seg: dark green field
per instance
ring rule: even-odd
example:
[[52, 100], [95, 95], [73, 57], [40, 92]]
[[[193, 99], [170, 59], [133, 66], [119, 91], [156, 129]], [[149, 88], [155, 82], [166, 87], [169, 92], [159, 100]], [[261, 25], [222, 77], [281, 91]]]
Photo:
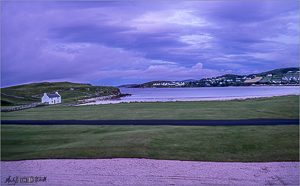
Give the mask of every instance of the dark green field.
[[299, 153], [299, 130], [298, 126], [251, 126], [211, 127], [197, 126], [199, 127], [173, 126], [70, 126], [29, 126], [13, 125], [15, 126], [2, 125], [1, 136], [2, 134], [2, 160], [40, 159], [47, 158], [113, 158], [124, 157], [188, 160], [211, 161], [241, 161], [246, 162], [251, 161], [298, 161]]
[[281, 96], [283, 97], [264, 98], [243, 100], [223, 101], [182, 102], [173, 102], [141, 103], [129, 103], [87, 106], [68, 106], [58, 105], [34, 108], [26, 110], [11, 112], [2, 112], [2, 119], [7, 120], [54, 120], [52, 119], [63, 120], [72, 119], [79, 120], [126, 119], [180, 119], [184, 120], [197, 119], [213, 120], [232, 119], [255, 119], [264, 118], [275, 119], [299, 119], [299, 96]]
[[[194, 160], [205, 161], [295, 161], [299, 161], [299, 126], [295, 125], [287, 126], [221, 126], [215, 127], [193, 126], [114, 126], [64, 125], [60, 126], [2, 125], [1, 130], [2, 139], [1, 143], [2, 147], [1, 151], [2, 160], [10, 160], [52, 158], [107, 158], [128, 157], [162, 159]], [[284, 96], [271, 98], [253, 99], [236, 101], [178, 102], [156, 103], [136, 103], [72, 107], [60, 105], [41, 107], [26, 110], [2, 113], [2, 119], [46, 119], [82, 119], [86, 120], [93, 119], [253, 119], [266, 118], [299, 119], [299, 96]]]

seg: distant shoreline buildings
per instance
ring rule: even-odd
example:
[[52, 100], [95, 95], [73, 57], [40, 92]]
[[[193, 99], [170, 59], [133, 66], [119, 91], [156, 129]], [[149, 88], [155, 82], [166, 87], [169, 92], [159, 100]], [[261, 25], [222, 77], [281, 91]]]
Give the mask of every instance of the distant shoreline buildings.
[[247, 75], [241, 75], [227, 74], [222, 76], [209, 78], [204, 78], [200, 80], [176, 81], [154, 81], [136, 85], [128, 86], [134, 88], [142, 88], [151, 87], [155, 88], [155, 87], [159, 88], [168, 87], [212, 87], [235, 86], [239, 86], [262, 85], [299, 85], [300, 77], [300, 72], [298, 68], [289, 68], [285, 69], [279, 69], [267, 72], [257, 74]]

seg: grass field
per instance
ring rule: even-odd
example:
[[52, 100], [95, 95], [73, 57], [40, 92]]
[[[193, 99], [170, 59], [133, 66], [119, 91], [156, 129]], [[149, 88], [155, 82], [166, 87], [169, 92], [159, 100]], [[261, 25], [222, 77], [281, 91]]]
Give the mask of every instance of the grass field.
[[176, 126], [76, 126], [40, 126], [2, 125], [1, 129], [2, 141], [1, 140], [2, 150], [1, 155], [3, 160], [39, 159], [48, 158], [108, 158], [129, 157], [142, 158], [165, 159], [191, 160], [208, 161], [241, 161], [245, 162], [260, 161], [298, 161], [299, 153], [299, 130], [298, 126], [242, 126], [220, 127], [208, 127], [200, 126], [196, 127]]
[[209, 120], [226, 119], [244, 119], [267, 118], [295, 119], [299, 118], [299, 96], [281, 96], [283, 97], [264, 98], [243, 100], [221, 101], [186, 102], [144, 103], [128, 103], [104, 105], [84, 106], [72, 107], [68, 106], [58, 105], [43, 107], [39, 107], [31, 109], [12, 112], [6, 112], [2, 113], [2, 119], [9, 120], [9, 119], [30, 120], [58, 120], [71, 119], [80, 120], [123, 119], [205, 119]]

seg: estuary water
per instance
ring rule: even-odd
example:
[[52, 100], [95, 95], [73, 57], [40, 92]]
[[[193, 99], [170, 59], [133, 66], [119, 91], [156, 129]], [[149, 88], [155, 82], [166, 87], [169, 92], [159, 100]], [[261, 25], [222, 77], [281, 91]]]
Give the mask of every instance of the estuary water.
[[158, 102], [181, 101], [200, 101], [221, 100], [244, 99], [248, 98], [271, 97], [275, 96], [292, 95], [299, 95], [300, 91], [299, 86], [243, 86], [239, 87], [214, 87], [180, 88], [119, 88], [123, 94], [133, 94], [130, 96], [123, 97], [119, 99], [109, 100], [103, 100], [85, 104], [83, 105], [100, 104], [120, 103], [127, 102]]

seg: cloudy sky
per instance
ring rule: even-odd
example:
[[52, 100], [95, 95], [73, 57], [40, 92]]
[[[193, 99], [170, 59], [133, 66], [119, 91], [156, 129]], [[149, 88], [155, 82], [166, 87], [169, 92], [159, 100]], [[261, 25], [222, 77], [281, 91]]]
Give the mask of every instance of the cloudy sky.
[[243, 74], [259, 72], [284, 67], [299, 67], [299, 0], [202, 0], [168, 1], [164, 0], [142, 1], [108, 1], [2, 1], [1, 22], [2, 29], [1, 44], [1, 87], [5, 86], [31, 82], [50, 81], [60, 81], [87, 82], [96, 85], [117, 85], [129, 83], [139, 83], [152, 80], [173, 80], [196, 79], [220, 75], [228, 73]]

